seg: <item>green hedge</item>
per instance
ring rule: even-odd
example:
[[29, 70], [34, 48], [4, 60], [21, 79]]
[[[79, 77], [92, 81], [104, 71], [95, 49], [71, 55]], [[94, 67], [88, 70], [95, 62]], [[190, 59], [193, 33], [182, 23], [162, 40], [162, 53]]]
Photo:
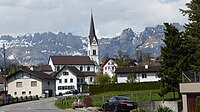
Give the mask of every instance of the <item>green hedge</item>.
[[200, 112], [200, 96], [197, 96], [196, 99], [196, 112]]
[[151, 90], [160, 89], [161, 83], [159, 82], [143, 82], [141, 83], [126, 83], [112, 84], [96, 85], [89, 85], [89, 93], [92, 95], [106, 92], [111, 91], [131, 91], [146, 90]]

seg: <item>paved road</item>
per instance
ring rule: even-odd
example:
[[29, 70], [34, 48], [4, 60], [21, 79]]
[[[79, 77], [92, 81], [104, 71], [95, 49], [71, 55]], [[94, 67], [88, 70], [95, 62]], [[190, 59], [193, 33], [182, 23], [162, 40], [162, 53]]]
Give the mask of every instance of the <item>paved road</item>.
[[54, 101], [55, 103], [56, 98], [46, 98], [48, 99], [43, 99], [35, 101], [32, 101], [21, 103], [12, 104], [0, 107], [0, 112], [76, 112], [78, 111], [72, 110], [64, 110], [58, 109], [58, 108], [54, 106]]

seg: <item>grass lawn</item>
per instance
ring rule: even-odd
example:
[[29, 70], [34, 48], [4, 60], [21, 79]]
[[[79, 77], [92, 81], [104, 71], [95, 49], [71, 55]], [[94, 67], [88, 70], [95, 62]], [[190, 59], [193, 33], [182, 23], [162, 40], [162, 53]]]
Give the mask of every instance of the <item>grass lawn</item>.
[[75, 100], [76, 101], [78, 100], [75, 98], [68, 98], [66, 99], [58, 100], [54, 103], [56, 107], [61, 108], [59, 109], [63, 109], [72, 108], [72, 104]]
[[[130, 98], [134, 101], [138, 102], [153, 101], [160, 101], [162, 100], [160, 96], [159, 97], [158, 92], [161, 90], [146, 90], [144, 91], [121, 91], [111, 92], [107, 92], [95, 95], [92, 96], [93, 105], [96, 106], [102, 106], [102, 104], [112, 96], [120, 95], [129, 97]], [[171, 92], [164, 96], [165, 101], [166, 100], [172, 100], [173, 98], [173, 93]], [[178, 94], [176, 91], [175, 98], [178, 98]]]

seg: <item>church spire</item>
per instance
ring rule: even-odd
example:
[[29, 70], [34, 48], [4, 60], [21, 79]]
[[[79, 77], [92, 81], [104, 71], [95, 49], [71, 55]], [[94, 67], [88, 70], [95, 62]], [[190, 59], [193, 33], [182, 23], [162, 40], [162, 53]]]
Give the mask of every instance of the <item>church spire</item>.
[[93, 14], [91, 10], [91, 17], [90, 26], [89, 39], [91, 45], [93, 41], [95, 38], [96, 43], [98, 43], [97, 38], [95, 32], [95, 26], [94, 25]]

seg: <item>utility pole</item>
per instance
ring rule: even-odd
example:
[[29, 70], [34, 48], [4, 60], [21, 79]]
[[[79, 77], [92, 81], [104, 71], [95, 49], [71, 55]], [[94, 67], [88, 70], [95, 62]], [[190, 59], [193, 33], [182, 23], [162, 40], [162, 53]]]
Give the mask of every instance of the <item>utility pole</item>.
[[3, 51], [4, 63], [4, 69], [3, 74], [4, 72], [4, 76], [5, 80], [4, 78], [4, 83], [5, 95], [6, 93], [6, 60], [5, 53], [6, 49], [5, 51], [5, 46], [3, 42]]

